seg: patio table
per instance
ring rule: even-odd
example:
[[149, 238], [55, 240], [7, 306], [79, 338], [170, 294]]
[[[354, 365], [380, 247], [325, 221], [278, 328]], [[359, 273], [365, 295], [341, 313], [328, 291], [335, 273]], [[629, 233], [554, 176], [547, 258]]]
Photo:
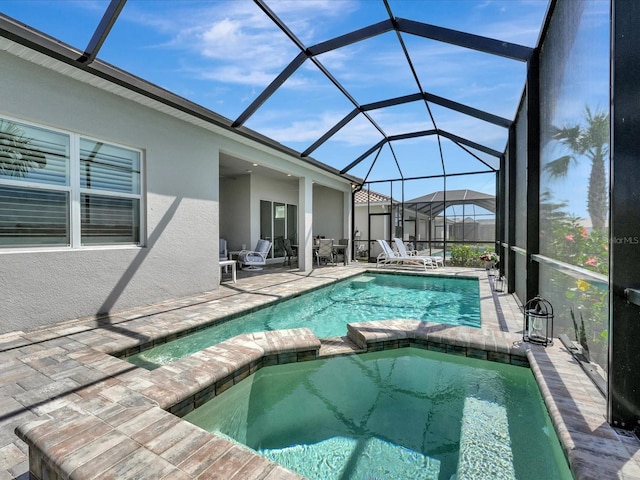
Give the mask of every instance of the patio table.
[[236, 283], [237, 278], [236, 271], [237, 265], [237, 261], [235, 260], [223, 260], [219, 262], [220, 270], [221, 268], [220, 275], [220, 282], [222, 278], [222, 269], [228, 266], [231, 266], [232, 272], [232, 277], [233, 283]]

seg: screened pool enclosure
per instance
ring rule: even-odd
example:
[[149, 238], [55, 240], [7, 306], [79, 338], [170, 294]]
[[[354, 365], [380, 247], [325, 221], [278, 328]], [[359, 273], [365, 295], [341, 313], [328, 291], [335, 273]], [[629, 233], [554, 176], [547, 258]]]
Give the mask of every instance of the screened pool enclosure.
[[[615, 426], [634, 431], [640, 424], [640, 358], [637, 354], [640, 306], [640, 191], [637, 186], [640, 116], [636, 101], [640, 77], [635, 60], [640, 34], [633, 20], [640, 17], [640, 3], [621, 0], [556, 0], [533, 2], [430, 1], [296, 2], [265, 0], [226, 3], [190, 1], [163, 2], [176, 30], [154, 12], [155, 2], [101, 1], [99, 14], [69, 2], [52, 6], [42, 2], [4, 2], [0, 7], [0, 36], [195, 117], [224, 132], [234, 132], [351, 182], [351, 245], [353, 258], [365, 261], [375, 258], [375, 239], [398, 237], [455, 265], [472, 265], [483, 251], [497, 252], [508, 290], [522, 304], [539, 294], [551, 301], [556, 312], [556, 333], [579, 343], [584, 363], [608, 400], [608, 421]], [[5, 172], [12, 153], [0, 147], [0, 225], [11, 216], [1, 207], [9, 202], [17, 180]], [[296, 205], [283, 203], [281, 207], [282, 230], [295, 232]], [[247, 159], [221, 158], [220, 169], [245, 171], [252, 166]], [[69, 9], [65, 22], [46, 22], [48, 7]], [[138, 190], [123, 195], [130, 210], [138, 207]], [[137, 36], [127, 36], [125, 26], [140, 19]], [[153, 64], [151, 49], [163, 49], [164, 61]], [[141, 235], [129, 230], [121, 235]], [[202, 84], [208, 93], [197, 93]]]

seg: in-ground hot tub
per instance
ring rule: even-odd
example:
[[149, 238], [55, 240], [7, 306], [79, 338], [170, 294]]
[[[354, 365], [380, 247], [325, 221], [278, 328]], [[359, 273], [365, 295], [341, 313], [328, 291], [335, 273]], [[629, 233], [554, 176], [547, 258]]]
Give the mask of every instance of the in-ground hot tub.
[[378, 478], [419, 479], [569, 479], [573, 479], [531, 371], [527, 368], [412, 348], [403, 348], [372, 353], [263, 368], [256, 373], [187, 415], [183, 418], [209, 431], [230, 437], [278, 463], [311, 479], [365, 479]]

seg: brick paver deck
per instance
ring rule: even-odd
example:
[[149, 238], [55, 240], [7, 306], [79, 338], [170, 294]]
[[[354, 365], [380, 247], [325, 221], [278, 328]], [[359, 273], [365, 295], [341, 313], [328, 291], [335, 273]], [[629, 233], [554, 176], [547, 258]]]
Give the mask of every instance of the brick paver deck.
[[443, 348], [457, 354], [531, 365], [576, 479], [613, 479], [640, 480], [640, 444], [635, 437], [616, 432], [605, 421], [606, 401], [559, 341], [547, 348], [521, 343], [521, 320], [519, 306], [511, 295], [493, 293], [484, 271], [448, 268], [429, 273], [480, 277], [482, 329], [440, 326], [402, 319], [350, 326], [348, 337], [319, 340], [307, 329], [242, 335], [150, 372], [110, 354], [136, 351], [141, 346], [175, 337], [182, 331], [197, 328], [218, 318], [308, 290], [361, 272], [363, 265], [316, 268], [311, 274], [273, 269], [250, 275], [240, 273], [236, 284], [224, 280], [219, 290], [117, 313], [104, 318], [84, 318], [34, 332], [15, 332], [0, 337], [0, 479], [30, 479], [29, 469], [39, 478], [188, 479], [192, 478], [257, 479], [298, 479], [302, 477], [257, 456], [247, 449], [219, 438], [178, 418], [265, 365], [386, 348], [396, 348], [416, 342], [427, 348]]

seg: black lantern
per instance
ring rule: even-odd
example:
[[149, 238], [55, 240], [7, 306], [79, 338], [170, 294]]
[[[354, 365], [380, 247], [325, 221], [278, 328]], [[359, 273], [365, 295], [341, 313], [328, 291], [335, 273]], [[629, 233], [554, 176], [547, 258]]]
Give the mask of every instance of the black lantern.
[[524, 311], [523, 341], [541, 344], [545, 346], [553, 344], [553, 323], [554, 317], [553, 308], [549, 302], [538, 295], [524, 305]]
[[504, 288], [504, 277], [500, 275], [498, 275], [498, 276], [494, 278], [494, 291], [499, 292], [503, 292]]

